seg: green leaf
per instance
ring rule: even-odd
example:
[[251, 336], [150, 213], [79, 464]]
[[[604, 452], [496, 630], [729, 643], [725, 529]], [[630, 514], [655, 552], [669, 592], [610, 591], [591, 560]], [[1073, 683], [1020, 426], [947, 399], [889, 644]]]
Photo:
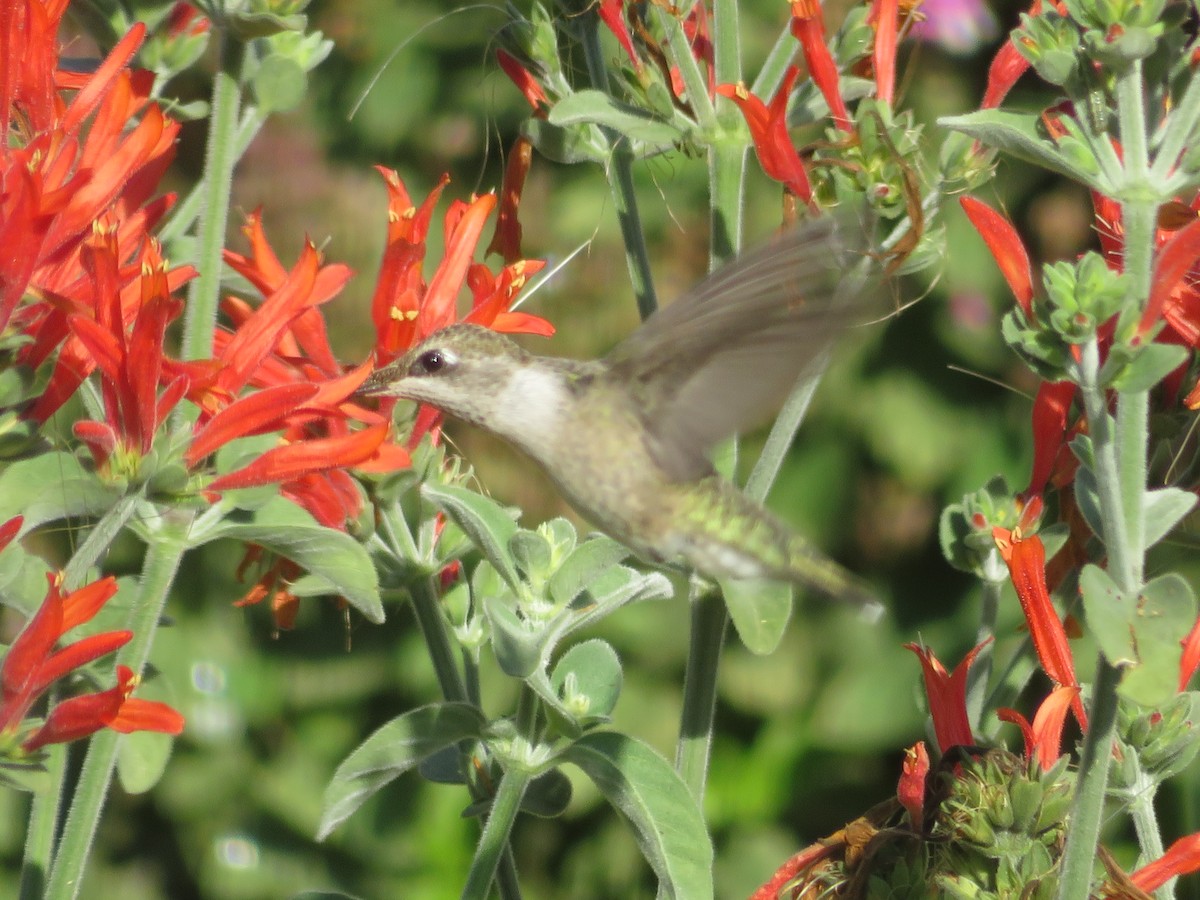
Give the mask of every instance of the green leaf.
[[966, 134], [989, 146], [1004, 150], [1035, 165], [1057, 172], [1111, 196], [1113, 189], [1104, 178], [1081, 167], [1061, 153], [1053, 143], [1043, 137], [1038, 130], [1039, 115], [1031, 113], [1017, 113], [995, 109], [986, 109], [962, 115], [939, 118], [938, 123], [943, 126]]
[[673, 596], [674, 590], [669, 580], [659, 572], [640, 573], [625, 566], [613, 566], [596, 574], [581, 593], [553, 619], [544, 639], [544, 655], [548, 657], [559, 641], [568, 634], [602, 619], [626, 604], [642, 600], [663, 599]]
[[606, 536], [594, 536], [575, 548], [549, 579], [548, 590], [551, 598], [557, 605], [565, 605], [575, 599], [599, 573], [613, 566], [630, 555], [630, 549]]
[[167, 734], [145, 731], [137, 731], [121, 736], [117, 753], [117, 770], [121, 785], [126, 792], [134, 795], [146, 793], [156, 785], [164, 772], [174, 747], [174, 736]]
[[509, 555], [528, 578], [542, 581], [548, 576], [552, 563], [552, 551], [549, 541], [539, 533], [524, 529], [518, 529], [508, 542]]
[[748, 650], [757, 655], [767, 655], [774, 651], [782, 638], [791, 614], [793, 602], [792, 587], [788, 583], [764, 579], [721, 579], [720, 584], [728, 611], [740, 638]]
[[1137, 654], [1133, 636], [1132, 625], [1138, 598], [1126, 596], [1105, 571], [1094, 564], [1087, 564], [1081, 572], [1079, 582], [1087, 623], [1105, 656], [1113, 666], [1131, 665], [1137, 662]]
[[564, 773], [557, 769], [551, 769], [531, 781], [520, 803], [520, 810], [542, 818], [552, 818], [560, 816], [565, 810], [571, 799], [573, 791], [570, 781]]
[[298, 106], [303, 99], [307, 89], [307, 76], [303, 67], [293, 59], [278, 53], [272, 53], [263, 59], [252, 77], [252, 82], [255, 98], [264, 113], [279, 112], [290, 110]]
[[584, 123], [606, 126], [632, 140], [644, 142], [648, 144], [670, 146], [682, 138], [684, 132], [674, 124], [657, 118], [642, 109], [619, 103], [607, 94], [597, 90], [582, 90], [569, 95], [558, 101], [549, 111], [548, 120], [552, 125], [567, 126]]
[[1077, 505], [1084, 520], [1095, 535], [1103, 540], [1103, 520], [1095, 475], [1091, 469], [1081, 465], [1077, 472], [1074, 486]]
[[383, 623], [384, 616], [376, 572], [364, 547], [345, 533], [319, 525], [306, 511], [281, 497], [277, 497], [256, 510], [222, 520], [209, 529], [197, 532], [192, 539], [191, 546], [195, 547], [219, 538], [226, 538], [260, 545], [300, 565], [311, 574], [328, 582], [328, 593], [342, 596], [372, 623]]
[[607, 801], [629, 819], [642, 852], [669, 896], [686, 900], [704, 900], [713, 896], [713, 849], [704, 819], [691, 792], [671, 765], [649, 746], [633, 738], [616, 732], [603, 731], [586, 734], [564, 751], [562, 758], [577, 765], [596, 785]]
[[43, 793], [51, 789], [52, 781], [49, 774], [41, 762], [24, 761], [20, 762], [0, 761], [0, 786], [32, 793]]
[[531, 119], [524, 123], [522, 130], [541, 154], [553, 161], [568, 165], [584, 162], [602, 163], [607, 157], [607, 144], [597, 128], [563, 128], [552, 124], [543, 119]]
[[1145, 522], [1145, 546], [1149, 548], [1165, 537], [1196, 505], [1197, 497], [1192, 492], [1171, 487], [1154, 490], [1143, 493], [1143, 503]]
[[1114, 389], [1123, 392], [1133, 392], [1149, 390], [1161, 381], [1164, 377], [1183, 363], [1189, 352], [1183, 346], [1170, 344], [1151, 343], [1142, 345], [1136, 354], [1112, 379], [1109, 385]]
[[551, 676], [551, 683], [566, 709], [577, 719], [595, 719], [608, 717], [614, 708], [621, 690], [623, 678], [622, 667], [617, 653], [606, 641], [596, 638], [571, 647], [558, 661]]
[[102, 482], [94, 472], [87, 471], [73, 455], [66, 453], [48, 453], [9, 463], [0, 474], [0, 523], [21, 513], [25, 518], [21, 533], [25, 534], [41, 525], [65, 519], [101, 516], [123, 495], [121, 491]]
[[1180, 643], [1196, 620], [1196, 600], [1187, 581], [1175, 573], [1166, 574], [1147, 583], [1138, 595], [1125, 595], [1106, 573], [1097, 566], [1089, 564], [1081, 571], [1080, 586], [1088, 625], [1109, 662], [1124, 669], [1118, 692], [1143, 706], [1158, 706], [1168, 701], [1176, 692], [1182, 651]]
[[526, 678], [539, 669], [543, 660], [543, 629], [533, 630], [512, 609], [507, 599], [489, 593], [483, 599], [483, 610], [491, 627], [492, 635], [491, 643], [498, 663], [504, 672], [514, 678]]
[[225, 23], [233, 36], [242, 41], [247, 41], [275, 35], [289, 31], [303, 32], [307, 24], [307, 17], [299, 14], [281, 15], [271, 12], [257, 12], [240, 10], [226, 16]]
[[397, 717], [371, 735], [340, 764], [325, 792], [322, 813], [316, 840], [322, 841], [371, 796], [401, 774], [417, 766], [424, 758], [464, 740], [481, 738], [487, 720], [477, 707], [470, 704], [446, 702], [424, 706]]
[[481, 494], [456, 486], [426, 482], [421, 486], [422, 494], [437, 505], [466, 533], [513, 590], [520, 593], [522, 589], [521, 582], [508, 548], [517, 528], [512, 516], [503, 507]]
[[1169, 701], [1177, 692], [1182, 651], [1181, 642], [1196, 620], [1196, 599], [1188, 582], [1177, 573], [1168, 573], [1149, 582], [1142, 590], [1133, 626], [1138, 653], [1138, 664], [1124, 672], [1118, 690], [1120, 694], [1144, 706], [1159, 706]]

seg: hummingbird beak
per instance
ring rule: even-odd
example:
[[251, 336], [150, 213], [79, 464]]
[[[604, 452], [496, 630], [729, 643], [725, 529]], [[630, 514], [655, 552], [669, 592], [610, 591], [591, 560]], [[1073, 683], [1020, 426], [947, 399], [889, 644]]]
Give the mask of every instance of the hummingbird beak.
[[388, 396], [391, 385], [399, 378], [401, 371], [398, 361], [376, 370], [364, 381], [354, 393], [355, 397], [373, 397]]

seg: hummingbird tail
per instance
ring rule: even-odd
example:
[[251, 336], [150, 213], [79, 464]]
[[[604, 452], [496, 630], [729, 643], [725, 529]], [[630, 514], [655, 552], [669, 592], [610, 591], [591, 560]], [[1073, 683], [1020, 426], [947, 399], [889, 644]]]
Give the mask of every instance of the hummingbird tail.
[[824, 555], [784, 523], [717, 476], [711, 476], [710, 490], [697, 493], [709, 500], [695, 510], [698, 528], [692, 536], [689, 559], [694, 567], [711, 575], [733, 578], [767, 578], [790, 582], [819, 592], [835, 600], [856, 605], [872, 622], [882, 614], [883, 606], [868, 586], [840, 565]]

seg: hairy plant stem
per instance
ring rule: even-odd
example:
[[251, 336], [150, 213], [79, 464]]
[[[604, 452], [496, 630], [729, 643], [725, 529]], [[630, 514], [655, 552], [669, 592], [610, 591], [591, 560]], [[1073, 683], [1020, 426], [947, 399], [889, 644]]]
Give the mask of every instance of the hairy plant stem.
[[[1144, 568], [1144, 501], [1149, 425], [1149, 404], [1147, 391], [1117, 393], [1115, 422], [1108, 412], [1106, 391], [1099, 381], [1099, 349], [1094, 338], [1080, 348], [1079, 381], [1091, 436], [1102, 526], [1101, 536], [1108, 559], [1108, 572], [1121, 590], [1131, 596], [1141, 591]], [[1121, 321], [1137, 320], [1149, 297], [1159, 196], [1151, 183], [1146, 138], [1147, 130], [1141, 63], [1136, 61], [1118, 76], [1116, 93], [1123, 166], [1120, 196], [1124, 234], [1124, 273], [1128, 280], [1127, 311]], [[1083, 747], [1058, 896], [1062, 900], [1084, 900], [1088, 895], [1102, 818], [1116, 720], [1120, 674], [1101, 654], [1092, 691], [1089, 728]], [[1157, 826], [1142, 825], [1157, 836]]]
[[218, 30], [219, 60], [213, 80], [210, 118], [203, 178], [203, 195], [196, 249], [195, 265], [199, 273], [190, 290], [184, 321], [183, 355], [185, 359], [202, 359], [211, 355], [213, 334], [217, 314], [227, 218], [234, 166], [238, 157], [237, 144], [241, 97], [239, 77], [246, 48], [242, 42]]
[[[102, 730], [91, 739], [80, 777], [70, 804], [62, 838], [50, 873], [45, 895], [46, 900], [65, 900], [78, 896], [82, 883], [82, 876], [95, 836], [112, 776], [121, 735], [111, 730]], [[131, 607], [126, 626], [134, 637], [117, 654], [117, 662], [140, 674], [144, 668], [161, 615], [187, 545], [187, 534], [193, 517], [190, 512], [167, 511], [158, 522], [148, 544], [137, 597]]]

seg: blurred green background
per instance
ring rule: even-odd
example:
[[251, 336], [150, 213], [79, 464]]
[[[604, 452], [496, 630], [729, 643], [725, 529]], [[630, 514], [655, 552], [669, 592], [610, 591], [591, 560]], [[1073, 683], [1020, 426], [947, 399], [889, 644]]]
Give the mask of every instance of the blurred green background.
[[[716, 843], [718, 897], [744, 897], [792, 852], [835, 829], [893, 793], [904, 748], [926, 736], [918, 663], [901, 643], [923, 640], [950, 666], [973, 644], [978, 600], [974, 584], [943, 562], [935, 540], [939, 510], [999, 473], [1023, 487], [1030, 467], [1029, 394], [1037, 385], [999, 340], [999, 318], [1012, 300], [981, 242], [949, 201], [945, 270], [935, 284], [904, 285], [904, 300], [924, 295], [914, 309], [842, 347], [768, 503], [774, 510], [877, 586], [890, 614], [873, 626], [818, 600], [802, 602], [780, 649], [768, 658], [750, 656], [731, 633], [721, 670], [717, 740], [706, 807]], [[190, 557], [168, 609], [175, 627], [160, 630], [152, 661], [188, 725], [160, 784], [148, 795], [113, 794], [83, 897], [280, 899], [305, 890], [336, 889], [367, 898], [456, 898], [478, 833], [463, 791], [406, 776], [387, 788], [322, 845], [313, 841], [324, 786], [339, 761], [370, 732], [396, 714], [439, 698], [422, 643], [407, 609], [391, 609], [382, 628], [345, 620], [329, 603], [305, 602], [296, 628], [274, 638], [267, 609], [230, 606], [247, 589], [233, 579], [241, 549], [230, 544]], [[314, 74], [302, 108], [272, 120], [237, 171], [235, 209], [263, 208], [268, 237], [289, 265], [306, 235], [359, 274], [329, 315], [335, 345], [346, 360], [361, 360], [372, 344], [367, 309], [386, 229], [386, 195], [373, 164], [397, 168], [416, 199], [450, 171], [446, 199], [498, 187], [505, 153], [528, 108], [494, 63], [495, 32], [503, 15], [485, 4], [328, 0], [311, 5], [312, 23], [337, 43], [332, 56]], [[611, 200], [600, 169], [558, 166], [536, 156], [522, 204], [525, 255], [561, 260], [582, 242], [590, 245], [524, 307], [551, 319], [559, 333], [531, 350], [582, 357], [602, 354], [638, 324]], [[518, 866], [529, 898], [653, 897], [653, 887], [629, 831], [586, 782], [576, 781], [575, 798], [563, 819], [520, 819], [514, 840]], [[615, 722], [673, 757], [687, 638], [687, 610], [678, 602], [625, 608], [602, 628], [625, 662], [625, 687]], [[636, 175], [660, 296], [671, 299], [704, 271], [707, 249], [704, 161], [675, 155], [638, 163]], [[1017, 221], [1038, 260], [1070, 256], [1090, 243], [1090, 210], [1084, 191], [1002, 158], [991, 197]], [[904, 101], [926, 122], [976, 106], [991, 56], [1018, 9], [1008, 2], [994, 7], [1000, 27], [971, 53], [953, 55], [936, 44], [907, 42], [902, 57]], [[526, 526], [567, 511], [531, 464], [476, 432], [452, 426], [447, 431], [491, 495], [523, 507]], [[750, 77], [786, 19], [779, 0], [745, 0], [743, 43]], [[0, 793], [0, 895], [13, 896], [26, 798]], [[779, 222], [779, 191], [750, 160], [746, 240], [764, 236]], [[182, 188], [202, 165], [204, 122], [185, 126], [174, 177]], [[1024, 640], [1014, 596], [1003, 605], [997, 653], [1003, 659]], [[1185, 785], [1163, 805], [1182, 816], [1167, 835], [1191, 829]], [[499, 677], [491, 697], [493, 715], [504, 711], [511, 699]], [[110, 565], [136, 574], [138, 550], [132, 545]], [[1038, 106], [1037, 85], [1021, 83], [1014, 102]], [[1078, 648], [1080, 677], [1090, 678], [1092, 656]], [[428, 258], [440, 258], [440, 210]], [[743, 462], [754, 459], [756, 442], [743, 443]], [[234, 221], [229, 246], [244, 249]]]

